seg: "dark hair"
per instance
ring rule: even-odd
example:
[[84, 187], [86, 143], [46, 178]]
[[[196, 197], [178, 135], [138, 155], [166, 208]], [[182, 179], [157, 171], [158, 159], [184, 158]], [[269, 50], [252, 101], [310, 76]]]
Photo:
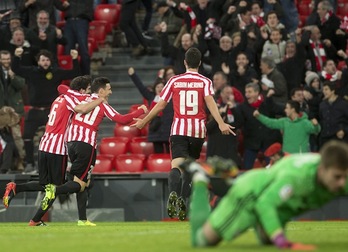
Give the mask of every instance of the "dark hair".
[[290, 93], [290, 97], [294, 96], [297, 91], [303, 91], [303, 89], [298, 87], [291, 89]]
[[256, 4], [259, 5], [260, 8], [263, 8], [263, 4], [259, 1], [257, 0], [255, 0], [251, 2], [251, 7]]
[[326, 86], [328, 86], [331, 91], [335, 91], [336, 93], [336, 82], [326, 81], [323, 83], [323, 87]]
[[104, 77], [99, 77], [94, 79], [91, 85], [91, 92], [94, 93], [98, 93], [98, 92], [101, 88], [105, 89], [106, 85], [106, 84], [110, 83], [110, 80], [108, 78]]
[[187, 64], [188, 68], [198, 68], [201, 62], [201, 56], [202, 58], [201, 52], [196, 48], [192, 47], [188, 49], [185, 54], [185, 60]]
[[291, 108], [295, 109], [296, 114], [297, 113], [300, 113], [300, 103], [296, 101], [292, 100], [288, 100], [287, 103], [288, 104], [289, 104]]
[[239, 12], [238, 10], [239, 14], [247, 15], [246, 14], [246, 13], [251, 11], [251, 7], [250, 3], [247, 3], [247, 5], [239, 8]]
[[272, 10], [268, 12], [264, 17], [264, 21], [267, 22], [269, 16], [273, 14], [275, 14], [279, 20], [278, 14], [274, 11]]
[[0, 55], [4, 55], [2, 54], [8, 55], [6, 54], [11, 54], [10, 51], [6, 50], [0, 50]]
[[40, 50], [38, 54], [36, 56], [36, 61], [39, 61], [40, 57], [40, 56], [44, 56], [50, 59], [51, 63], [52, 62], [53, 56], [51, 52], [47, 50]]
[[71, 89], [74, 90], [78, 91], [82, 89], [86, 90], [87, 89], [90, 84], [91, 86], [92, 81], [92, 77], [88, 75], [83, 75], [85, 76], [80, 76], [76, 77], [71, 81], [70, 86]]
[[324, 144], [320, 151], [321, 156], [322, 156], [321, 160], [321, 164], [322, 164], [324, 168], [334, 167], [345, 171], [348, 169], [348, 147], [347, 143], [340, 141], [334, 140], [332, 140]]
[[166, 84], [164, 83], [164, 79], [162, 78], [156, 78], [155, 83], [154, 81], [153, 87], [152, 87], [154, 92], [155, 92], [156, 86], [160, 84], [164, 84], [162, 85]]

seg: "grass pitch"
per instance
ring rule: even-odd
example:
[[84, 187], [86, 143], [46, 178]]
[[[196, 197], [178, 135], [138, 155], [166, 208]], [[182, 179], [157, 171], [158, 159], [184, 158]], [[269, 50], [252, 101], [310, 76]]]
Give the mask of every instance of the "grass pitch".
[[[78, 227], [75, 223], [51, 223], [46, 227], [28, 227], [26, 223], [0, 223], [0, 251], [14, 252], [21, 251], [29, 252], [33, 251], [37, 252], [41, 251], [50, 252], [85, 252], [124, 251], [128, 252], [139, 251], [161, 252], [174, 251], [182, 252], [191, 251], [239, 251], [243, 252], [266, 251], [280, 251], [273, 247], [263, 247], [259, 246], [255, 237], [254, 233], [251, 229], [234, 241], [230, 242], [225, 242], [214, 248], [198, 249], [191, 248], [190, 243], [190, 239], [189, 226], [188, 222], [129, 222], [107, 223], [103, 222], [97, 223], [97, 227]], [[348, 251], [348, 222], [291, 222], [287, 228], [287, 233], [290, 240], [305, 243], [313, 244], [318, 247], [317, 251], [338, 252], [344, 252]]]

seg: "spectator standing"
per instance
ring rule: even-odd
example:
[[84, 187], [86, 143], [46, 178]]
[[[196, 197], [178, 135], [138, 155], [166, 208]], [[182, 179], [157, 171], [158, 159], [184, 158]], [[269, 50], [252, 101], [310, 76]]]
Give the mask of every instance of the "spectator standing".
[[[167, 127], [172, 124], [173, 114], [173, 106], [171, 102], [166, 107], [162, 113], [161, 113], [150, 122], [149, 126], [148, 141], [154, 143], [154, 149], [155, 153], [169, 153], [169, 143], [170, 127]], [[164, 86], [164, 83], [162, 79], [156, 79], [154, 86], [153, 91], [148, 90], [144, 85], [135, 71], [132, 67], [128, 69], [128, 74], [139, 91], [145, 99], [149, 101], [149, 107], [150, 109], [156, 105], [160, 98], [160, 94]]]
[[28, 16], [28, 22], [27, 26], [32, 29], [36, 26], [37, 22], [37, 13], [43, 10], [47, 12], [49, 16], [49, 22], [52, 26], [56, 24], [56, 9], [63, 11], [68, 7], [68, 1], [54, 0], [21, 0], [19, 4], [18, 9], [21, 13], [22, 15], [27, 14]]
[[321, 147], [330, 140], [334, 139], [343, 141], [348, 143], [348, 103], [336, 94], [336, 90], [335, 83], [328, 82], [324, 82], [323, 85], [323, 91], [322, 89], [324, 95], [323, 100], [320, 104], [319, 110], [319, 114], [320, 122], [322, 130], [319, 139], [320, 148]]
[[37, 129], [47, 123], [50, 107], [52, 103], [58, 95], [57, 88], [61, 81], [74, 78], [79, 74], [79, 69], [77, 57], [78, 57], [78, 53], [75, 49], [70, 52], [73, 59], [73, 69], [69, 70], [65, 70], [52, 66], [52, 56], [50, 52], [43, 50], [37, 56], [37, 61], [38, 67], [32, 66], [23, 66], [21, 63], [21, 58], [23, 51], [21, 48], [16, 48], [15, 55], [12, 66], [14, 72], [25, 79], [29, 88], [29, 100], [31, 107], [25, 120], [25, 126], [23, 135], [26, 155], [26, 167], [25, 172], [36, 172], [34, 157], [34, 151], [33, 138]]
[[286, 117], [281, 118], [277, 119], [272, 119], [259, 113], [256, 109], [253, 114], [259, 121], [267, 127], [273, 129], [277, 129], [282, 131], [283, 135], [283, 146], [282, 148], [283, 152], [292, 153], [304, 153], [310, 151], [310, 147], [309, 142], [310, 134], [318, 134], [320, 131], [320, 126], [316, 119], [308, 120], [307, 114], [300, 111], [300, 104], [295, 101], [289, 100], [286, 104], [285, 111]]
[[88, 42], [89, 22], [93, 20], [94, 17], [93, 0], [87, 0], [83, 1], [77, 0], [65, 0], [66, 9], [64, 15], [66, 22], [64, 29], [64, 35], [67, 39], [67, 43], [65, 47], [65, 54], [68, 55], [70, 54], [70, 50], [77, 49], [75, 44], [78, 44], [78, 49], [81, 57], [80, 66], [82, 75], [90, 75], [90, 57], [88, 49]]
[[[24, 117], [24, 105], [22, 95], [22, 91], [25, 86], [25, 80], [21, 77], [17, 75], [12, 71], [11, 66], [11, 55], [9, 51], [0, 51], [0, 63], [1, 67], [0, 76], [0, 108], [4, 106], [8, 106], [14, 109], [14, 110], [20, 117]], [[18, 170], [24, 170], [23, 163], [25, 157], [24, 144], [22, 136], [20, 124], [19, 123], [11, 126], [11, 132], [19, 154], [19, 158], [17, 166]]]

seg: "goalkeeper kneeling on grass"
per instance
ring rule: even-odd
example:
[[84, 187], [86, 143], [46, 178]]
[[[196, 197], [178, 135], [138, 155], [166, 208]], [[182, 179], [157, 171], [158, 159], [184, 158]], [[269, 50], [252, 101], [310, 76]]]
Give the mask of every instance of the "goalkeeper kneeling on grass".
[[337, 141], [330, 141], [323, 146], [320, 153], [294, 154], [280, 160], [269, 169], [260, 169], [246, 172], [235, 179], [232, 186], [215, 209], [211, 213], [209, 204], [208, 193], [209, 176], [215, 176], [221, 174], [221, 169], [226, 169], [226, 165], [220, 165], [224, 162], [208, 159], [207, 163], [187, 162], [183, 163], [182, 168], [193, 175], [193, 186], [190, 209], [190, 220], [192, 240], [192, 245], [196, 247], [216, 246], [222, 240], [229, 241], [237, 237], [249, 228], [253, 227], [262, 245], [272, 244], [281, 249], [302, 250], [314, 250], [315, 246], [292, 242], [288, 240], [285, 234], [285, 227], [287, 222], [308, 210], [316, 209], [335, 198], [339, 196], [348, 194], [348, 185], [347, 181], [348, 169], [348, 144]]

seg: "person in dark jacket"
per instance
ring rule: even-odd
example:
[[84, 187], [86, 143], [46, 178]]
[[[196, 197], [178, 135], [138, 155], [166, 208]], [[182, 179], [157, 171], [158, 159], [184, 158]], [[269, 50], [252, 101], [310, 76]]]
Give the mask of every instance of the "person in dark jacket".
[[67, 0], [67, 6], [64, 15], [66, 22], [64, 29], [64, 35], [67, 39], [67, 43], [65, 47], [65, 54], [69, 55], [71, 49], [76, 49], [76, 44], [78, 44], [78, 48], [80, 53], [81, 59], [81, 75], [90, 75], [90, 57], [88, 49], [88, 42], [89, 22], [93, 20], [94, 17], [93, 0], [86, 0], [82, 1], [78, 0]]
[[47, 122], [51, 104], [58, 95], [57, 86], [64, 80], [73, 78], [79, 75], [78, 54], [77, 50], [72, 50], [70, 54], [73, 59], [73, 69], [69, 70], [64, 70], [56, 67], [52, 67], [52, 56], [50, 52], [43, 50], [37, 55], [38, 66], [22, 66], [20, 58], [24, 50], [18, 47], [15, 51], [15, 55], [12, 66], [14, 72], [25, 79], [29, 89], [29, 103], [31, 107], [25, 120], [25, 127], [23, 136], [26, 154], [26, 162], [27, 166], [25, 172], [36, 172], [34, 158], [34, 151], [33, 138], [37, 130], [40, 126], [44, 126]]
[[[173, 107], [171, 101], [166, 108], [154, 119], [153, 119], [149, 125], [148, 141], [154, 143], [154, 149], [155, 153], [169, 153], [169, 141], [170, 129], [173, 117]], [[150, 91], [142, 82], [132, 66], [128, 70], [129, 77], [130, 77], [137, 88], [142, 95], [149, 103], [148, 107], [152, 108], [157, 102], [159, 98], [159, 95], [162, 90], [164, 86], [164, 80], [159, 78], [155, 80], [153, 91]]]
[[270, 129], [263, 125], [253, 116], [253, 112], [257, 110], [261, 111], [259, 112], [273, 118], [278, 113], [277, 108], [270, 97], [264, 97], [260, 92], [260, 88], [258, 84], [252, 83], [248, 83], [245, 88], [245, 93], [246, 101], [239, 106], [235, 107], [242, 116], [242, 122], [241, 120], [244, 148], [245, 147], [243, 160], [244, 164], [244, 169], [251, 169], [257, 156], [259, 151], [264, 152], [269, 146], [275, 142], [281, 142], [281, 137], [280, 132], [276, 130]]

